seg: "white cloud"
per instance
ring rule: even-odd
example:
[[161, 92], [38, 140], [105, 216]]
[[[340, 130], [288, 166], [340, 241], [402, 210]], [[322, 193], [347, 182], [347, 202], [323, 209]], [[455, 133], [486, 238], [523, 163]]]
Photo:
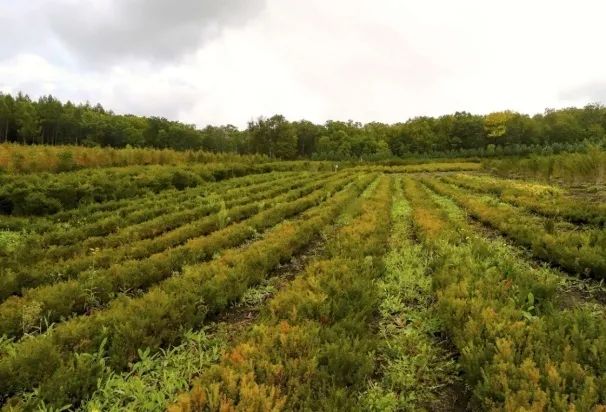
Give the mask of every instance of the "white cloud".
[[[132, 53], [120, 48], [115, 56], [131, 56], [103, 65], [82, 51], [89, 41], [84, 35], [78, 47], [61, 39], [67, 31], [76, 37], [78, 25], [64, 20], [59, 35], [41, 29], [39, 40], [54, 45], [51, 54], [40, 52], [31, 37], [0, 62], [0, 90], [11, 91], [22, 90], [34, 95], [52, 93], [63, 99], [99, 101], [105, 106], [120, 112], [164, 116], [198, 124], [232, 123], [241, 126], [255, 116], [281, 113], [292, 119], [306, 118], [318, 122], [331, 119], [396, 122], [418, 115], [437, 115], [462, 110], [481, 112], [509, 109], [535, 113], [545, 108], [587, 103], [604, 97], [603, 93], [592, 92], [592, 85], [606, 84], [606, 56], [602, 51], [602, 39], [606, 38], [606, 28], [601, 21], [606, 11], [606, 5], [599, 1], [581, 0], [573, 2], [539, 0], [532, 2], [514, 0], [506, 3], [480, 0], [405, 2], [398, 0], [339, 0], [323, 1], [267, 0], [265, 6], [243, 14], [249, 17], [230, 21], [215, 35], [192, 43], [189, 37], [182, 39], [187, 45], [178, 57], [163, 49], [165, 43], [158, 43], [158, 53], [154, 56], [154, 43]], [[154, 27], [134, 24], [138, 39], [153, 38]], [[177, 12], [168, 21], [168, 30], [182, 19], [189, 28], [192, 20]], [[76, 63], [87, 58], [96, 66], [91, 68]], [[101, 19], [108, 28], [119, 23]], [[171, 30], [177, 40], [186, 33]], [[0, 11], [7, 11], [4, 1], [0, 0]], [[47, 5], [64, 1], [39, 1]], [[111, 35], [119, 40], [119, 30]]]

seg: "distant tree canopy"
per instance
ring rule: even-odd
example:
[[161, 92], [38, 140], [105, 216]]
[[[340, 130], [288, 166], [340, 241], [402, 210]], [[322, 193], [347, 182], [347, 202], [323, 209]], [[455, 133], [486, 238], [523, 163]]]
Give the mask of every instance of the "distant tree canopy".
[[361, 159], [366, 160], [385, 159], [395, 157], [450, 156], [483, 156], [543, 152], [550, 153], [581, 148], [591, 144], [603, 145], [606, 140], [606, 107], [598, 104], [588, 105], [582, 108], [548, 109], [542, 114], [531, 116], [510, 111], [478, 115], [463, 112], [437, 117], [417, 117], [402, 123], [390, 124], [331, 121], [318, 125], [305, 120], [291, 122], [280, 115], [252, 120], [243, 131], [232, 125], [210, 126], [200, 129], [192, 125], [157, 117], [118, 115], [106, 110], [100, 105], [64, 103], [49, 95], [34, 101], [20, 92], [15, 96], [0, 93], [0, 142], [15, 142], [25, 144], [69, 144], [91, 146], [172, 148], [177, 150], [200, 149], [213, 152], [260, 153], [272, 157], [288, 159], [305, 158], [339, 160]]

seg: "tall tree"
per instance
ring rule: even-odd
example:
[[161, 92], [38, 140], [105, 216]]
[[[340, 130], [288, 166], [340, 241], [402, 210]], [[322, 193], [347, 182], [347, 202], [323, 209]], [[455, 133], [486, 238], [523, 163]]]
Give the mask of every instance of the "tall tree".
[[9, 99], [12, 99], [10, 95], [4, 95], [0, 93], [0, 139], [5, 142], [9, 141], [8, 140], [8, 133], [11, 120], [13, 116], [12, 111], [12, 105], [9, 105]]
[[36, 105], [41, 131], [40, 135], [42, 144], [47, 143], [53, 143], [56, 139], [60, 126], [62, 114], [62, 105], [60, 101], [50, 96], [44, 96], [39, 99]]
[[41, 130], [38, 115], [36, 111], [36, 108], [27, 96], [19, 95], [16, 101], [16, 117], [19, 137], [21, 138], [23, 144], [36, 142], [36, 141], [40, 135]]
[[294, 127], [281, 115], [275, 115], [268, 119], [260, 118], [255, 122], [249, 122], [248, 131], [251, 141], [251, 145], [254, 152], [266, 154], [271, 157], [276, 157], [286, 159], [292, 159], [296, 157], [297, 147], [297, 137]]
[[310, 157], [315, 152], [318, 141], [324, 129], [322, 126], [316, 125], [311, 122], [306, 120], [295, 122], [291, 124], [295, 129], [297, 137], [297, 154], [301, 157]]

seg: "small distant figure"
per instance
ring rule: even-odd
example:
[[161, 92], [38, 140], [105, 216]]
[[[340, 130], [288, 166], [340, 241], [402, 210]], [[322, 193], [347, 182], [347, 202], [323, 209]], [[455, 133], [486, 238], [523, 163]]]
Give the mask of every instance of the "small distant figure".
[[337, 172], [338, 172], [339, 165], [337, 164], [335, 164], [334, 168], [336, 173]]

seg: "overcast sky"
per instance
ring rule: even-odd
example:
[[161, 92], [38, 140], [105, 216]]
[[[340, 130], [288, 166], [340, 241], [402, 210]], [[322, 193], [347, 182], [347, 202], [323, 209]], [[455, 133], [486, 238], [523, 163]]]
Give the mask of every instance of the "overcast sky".
[[438, 115], [464, 110], [479, 113], [508, 109], [531, 113], [541, 112], [547, 107], [559, 107], [606, 101], [606, 2], [599, 0], [552, 1], [544, 0], [477, 1], [397, 0], [0, 0], [0, 91], [14, 93], [20, 90], [35, 98], [49, 93], [63, 100], [99, 102], [118, 113], [157, 115], [199, 125], [231, 123], [243, 127], [249, 119], [280, 113], [292, 120], [304, 118], [314, 121], [339, 120], [398, 122], [419, 115]]

